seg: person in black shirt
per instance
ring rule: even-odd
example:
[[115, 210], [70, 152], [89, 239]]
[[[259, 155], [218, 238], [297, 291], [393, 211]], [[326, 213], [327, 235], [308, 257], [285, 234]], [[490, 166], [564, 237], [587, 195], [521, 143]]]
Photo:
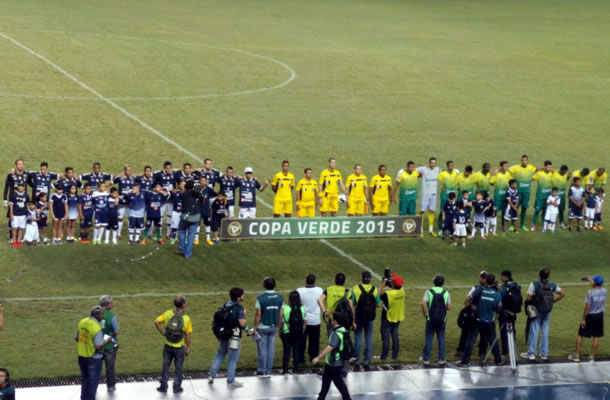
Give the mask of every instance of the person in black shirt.
[[219, 243], [219, 230], [221, 226], [222, 219], [226, 217], [231, 217], [227, 203], [227, 199], [224, 192], [220, 191], [211, 206], [211, 230], [214, 236], [214, 243], [217, 244]]
[[200, 223], [201, 215], [201, 197], [200, 192], [194, 190], [195, 188], [195, 183], [191, 180], [186, 182], [185, 191], [180, 194], [182, 202], [182, 212], [180, 217], [179, 232], [179, 249], [175, 253], [188, 258], [192, 257], [192, 248], [196, 233]]

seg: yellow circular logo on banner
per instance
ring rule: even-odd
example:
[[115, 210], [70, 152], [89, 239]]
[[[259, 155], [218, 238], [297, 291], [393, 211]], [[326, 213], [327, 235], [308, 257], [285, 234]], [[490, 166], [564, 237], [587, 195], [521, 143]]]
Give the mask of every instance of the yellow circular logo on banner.
[[236, 221], [230, 223], [227, 228], [228, 234], [233, 237], [236, 237], [240, 235], [243, 229], [242, 224]]
[[415, 220], [409, 218], [404, 221], [402, 225], [402, 228], [405, 233], [413, 233], [415, 230], [417, 225], [416, 224]]

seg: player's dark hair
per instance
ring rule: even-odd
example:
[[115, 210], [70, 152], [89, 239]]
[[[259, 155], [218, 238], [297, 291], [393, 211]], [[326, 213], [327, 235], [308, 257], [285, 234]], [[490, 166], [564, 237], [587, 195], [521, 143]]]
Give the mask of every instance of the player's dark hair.
[[429, 159], [429, 163], [431, 161], [436, 161], [437, 160], [436, 157], [430, 157]]
[[300, 295], [298, 291], [295, 290], [290, 292], [289, 296], [289, 300], [288, 302], [291, 308], [294, 307], [298, 307], [300, 308], [302, 304], [301, 301]]
[[456, 198], [456, 193], [454, 192], [450, 192], [448, 196], [448, 198], [452, 200]]
[[574, 183], [578, 182], [582, 179], [579, 177], [574, 177], [573, 180]]
[[546, 160], [544, 163], [544, 165], [545, 167], [553, 164], [552, 163], [550, 160]]
[[521, 157], [521, 159], [525, 158], [528, 159], [528, 156], [525, 154], [524, 153]]
[[150, 165], [146, 165], [144, 168], [144, 170], [151, 169], [152, 171], [152, 167]]
[[25, 161], [21, 158], [17, 158], [19, 159], [16, 159], [14, 163], [15, 165], [19, 162], [23, 162]]
[[378, 171], [382, 169], [382, 168], [386, 168], [387, 169], [386, 165], [383, 164], [379, 165], [378, 170]]
[[281, 165], [288, 164], [289, 164], [289, 161], [287, 160], [283, 160]]
[[40, 167], [48, 167], [48, 163], [45, 161], [44, 161], [40, 163]]
[[446, 163], [447, 166], [449, 166], [449, 164], [453, 164], [455, 163], [451, 160], [448, 160]]
[[336, 161], [334, 157], [330, 157], [328, 160], [329, 164], [331, 161]]
[[304, 174], [305, 174], [309, 171], [313, 171], [312, 170], [311, 168], [305, 168], [304, 170]]
[[93, 164], [93, 168], [95, 168], [97, 165], [97, 167], [101, 167], [101, 164], [98, 162], [94, 162]]
[[64, 171], [66, 173], [70, 172], [68, 171], [73, 171], [73, 168], [71, 167], [66, 167]]
[[9, 383], [10, 383], [10, 375], [9, 371], [5, 368], [0, 368], [0, 372], [4, 372], [6, 375], [6, 382]]
[[84, 186], [84, 188], [91, 187], [91, 184], [90, 183], [86, 183]]
[[482, 195], [483, 193], [483, 198], [486, 199], [488, 199], [490, 196], [489, 192], [485, 191], [481, 191]]
[[353, 168], [355, 169], [360, 166], [362, 165], [360, 164], [355, 164]]
[[504, 270], [501, 272], [501, 276], [508, 278], [509, 281], [511, 281], [513, 280], [512, 276], [512, 272], [509, 270]]
[[591, 171], [587, 168], [583, 168], [581, 171], [581, 175], [585, 175], [585, 176], [589, 174], [590, 172]]
[[506, 161], [501, 161], [499, 164], [500, 168], [501, 167], [505, 165], [509, 163]]
[[168, 166], [172, 166], [172, 163], [169, 161], [165, 161], [163, 165], [164, 168]]
[[560, 168], [561, 171], [566, 172], [568, 171], [568, 166], [564, 164], [564, 166], [563, 164]]
[[47, 197], [47, 193], [42, 193], [38, 196], [39, 200], [43, 198], [43, 197]]
[[510, 181], [509, 179], [509, 186], [513, 186], [511, 185], [516, 184], [516, 180], [515, 179], [511, 179]]
[[204, 159], [204, 164], [208, 162], [208, 161], [212, 162], [212, 159], [208, 158]]
[[187, 162], [188, 163], [184, 163], [183, 166], [183, 168], [186, 168], [188, 165], [188, 167], [192, 167], [192, 166], [191, 164]]
[[552, 192], [553, 192], [557, 191], [557, 193], [559, 189], [557, 188], [559, 187], [554, 187], [552, 188]]
[[407, 164], [407, 166], [414, 165], [416, 164], [412, 161], [408, 161]]
[[233, 287], [235, 288], [231, 288], [229, 293], [230, 297], [231, 300], [236, 302], [244, 293], [244, 291], [243, 289], [238, 287]]
[[539, 275], [542, 280], [547, 280], [550, 275], [550, 270], [548, 267], [544, 267], [539, 271]]
[[461, 193], [462, 195], [470, 193], [466, 190], [463, 190]]
[[442, 287], [444, 285], [445, 279], [443, 275], [438, 274], [438, 275], [435, 276], [433, 282], [434, 286], [438, 287]]
[[182, 308], [187, 302], [185, 297], [181, 295], [178, 295], [174, 300], [174, 304], [176, 308]]
[[31, 205], [36, 205], [36, 203], [32, 201], [30, 201], [29, 203], [28, 201], [28, 206]]
[[276, 284], [276, 282], [274, 278], [272, 277], [266, 277], [263, 282], [263, 287], [267, 290], [272, 290], [275, 288]]
[[119, 191], [118, 190], [118, 189], [114, 187], [113, 186], [110, 190], [110, 192], [111, 194]]
[[345, 282], [346, 279], [345, 274], [340, 272], [341, 273], [337, 273], [335, 277], [335, 284], [339, 286], [342, 286]]
[[458, 201], [456, 204], [456, 207], [459, 209], [463, 209], [464, 207], [464, 203], [462, 201]]
[[158, 182], [156, 182], [153, 184], [153, 188], [159, 186], [160, 186], [162, 185]]
[[465, 171], [468, 172], [472, 172], [473, 168], [471, 165], [468, 165], [465, 167]]
[[486, 280], [486, 284], [489, 286], [494, 285], [496, 282], [495, 275], [490, 273], [490, 274], [487, 275]]
[[310, 285], [310, 286], [315, 284], [316, 280], [316, 278], [314, 274], [311, 273], [306, 276], [306, 285]]
[[227, 166], [226, 171], [231, 170], [233, 170], [233, 167], [231, 166]]

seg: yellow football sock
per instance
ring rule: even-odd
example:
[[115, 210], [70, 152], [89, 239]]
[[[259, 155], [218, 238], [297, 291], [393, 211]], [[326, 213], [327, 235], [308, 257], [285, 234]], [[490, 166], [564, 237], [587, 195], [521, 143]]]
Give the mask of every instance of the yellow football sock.
[[428, 210], [428, 214], [429, 228], [430, 230], [434, 231], [435, 217], [434, 213], [429, 211]]

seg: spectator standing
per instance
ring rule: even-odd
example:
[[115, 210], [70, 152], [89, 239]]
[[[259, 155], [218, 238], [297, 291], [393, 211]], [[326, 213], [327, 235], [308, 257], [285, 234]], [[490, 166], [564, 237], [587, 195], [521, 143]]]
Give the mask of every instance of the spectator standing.
[[[351, 317], [353, 317], [354, 309], [353, 302], [351, 301], [350, 290], [344, 286], [346, 278], [344, 273], [338, 272], [335, 277], [335, 284], [330, 286], [324, 290], [318, 301], [320, 307], [325, 318], [327, 317], [330, 319], [342, 300], [346, 300], [349, 302], [349, 306], [351, 310]], [[328, 333], [330, 335], [332, 328], [330, 321], [325, 319], [326, 323], [327, 323]], [[349, 315], [345, 317], [349, 320]], [[349, 330], [350, 326], [345, 327]]]
[[496, 339], [495, 315], [502, 305], [502, 295], [498, 290], [494, 274], [487, 274], [485, 287], [478, 290], [473, 294], [473, 297], [468, 297], [468, 302], [472, 302], [474, 298], [478, 297], [479, 301], [476, 309], [476, 318], [474, 327], [470, 334], [462, 359], [456, 366], [461, 367], [465, 367], [470, 366], [470, 360], [475, 342], [479, 333], [483, 342], [492, 344], [492, 352], [497, 366], [502, 365], [503, 361], [501, 357]]
[[307, 324], [305, 307], [302, 305], [299, 293], [293, 290], [289, 295], [289, 304], [284, 304], [280, 310], [280, 321], [279, 328], [283, 346], [283, 353], [282, 374], [287, 374], [289, 361], [291, 354], [293, 357], [293, 374], [298, 371], [300, 349], [300, 345], [302, 341], [302, 336]]
[[319, 354], [320, 332], [321, 319], [320, 316], [320, 307], [317, 301], [323, 293], [323, 289], [315, 285], [316, 281], [316, 277], [312, 274], [308, 274], [306, 278], [306, 286], [297, 289], [306, 312], [306, 317], [307, 325], [302, 339], [302, 343], [300, 347], [300, 363], [304, 363], [305, 359], [305, 350], [307, 346], [307, 340], [309, 340], [308, 347], [309, 362]]
[[449, 292], [442, 288], [446, 279], [441, 275], [436, 275], [433, 281], [434, 287], [426, 291], [422, 300], [422, 310], [423, 314], [426, 319], [425, 340], [425, 344], [423, 352], [423, 364], [427, 367], [430, 363], [430, 355], [434, 337], [436, 333], [439, 350], [438, 365], [445, 365], [446, 355], [445, 339], [446, 319], [447, 312], [451, 309], [451, 301]]
[[254, 334], [258, 333], [261, 339], [257, 341], [258, 366], [256, 375], [263, 378], [269, 378], [272, 371], [274, 356], [276, 335], [280, 321], [280, 310], [283, 305], [283, 297], [275, 292], [276, 280], [271, 277], [266, 277], [263, 282], [265, 292], [258, 296], [255, 307], [256, 313], [254, 322], [255, 328]]
[[15, 400], [15, 391], [14, 387], [10, 384], [10, 374], [8, 370], [4, 368], [0, 368], [0, 400]]
[[360, 366], [360, 353], [363, 333], [365, 338], [365, 344], [363, 369], [369, 370], [372, 356], [372, 342], [373, 326], [376, 315], [376, 308], [381, 302], [377, 288], [371, 284], [371, 273], [368, 271], [362, 271], [362, 284], [354, 286], [352, 290], [352, 301], [355, 306], [355, 311], [354, 354], [355, 362], [354, 366], [357, 371]]
[[[515, 328], [516, 324], [517, 314], [521, 311], [522, 307], [523, 299], [521, 292], [521, 288], [519, 284], [513, 281], [512, 272], [509, 270], [504, 270], [501, 274], [501, 279], [503, 283], [501, 290], [502, 296], [502, 309], [498, 314], [498, 322], [500, 326], [501, 344], [501, 354], [506, 357], [509, 353], [508, 346], [508, 336], [507, 323], [511, 323]], [[514, 328], [512, 331], [516, 342], [516, 332]]]
[[[461, 333], [458, 347], [455, 356], [462, 357], [469, 337], [474, 326], [473, 312], [472, 309], [477, 307], [478, 298], [475, 298], [474, 293], [484, 287], [486, 283], [487, 271], [481, 271], [479, 275], [479, 283], [471, 288], [466, 298], [465, 307], [460, 312], [460, 316], [458, 320], [458, 324], [461, 329]], [[484, 341], [480, 339], [479, 346], [479, 357], [482, 359], [485, 353], [486, 345]], [[470, 297], [474, 301], [467, 301]]]
[[242, 331], [246, 328], [246, 310], [241, 304], [245, 298], [243, 289], [238, 287], [230, 289], [230, 300], [223, 306], [229, 309], [235, 322], [235, 329], [239, 331], [237, 335], [234, 333], [232, 338], [228, 340], [219, 340], [219, 344], [217, 352], [208, 374], [208, 383], [212, 384], [217, 373], [223, 363], [226, 356], [228, 355], [228, 359], [227, 374], [228, 372], [227, 383], [230, 388], [238, 388], [243, 386], [243, 383], [236, 381], [235, 376], [236, 367], [240, 356]]
[[118, 339], [117, 337], [120, 332], [120, 328], [117, 317], [112, 311], [114, 305], [112, 297], [107, 295], [101, 297], [100, 301], [100, 305], [104, 310], [104, 317], [101, 322], [102, 330], [104, 337], [108, 336], [112, 339], [111, 342], [104, 346], [103, 353], [103, 357], [106, 367], [106, 383], [108, 392], [114, 392], [116, 389], [116, 382], [115, 371], [116, 357], [118, 349]]
[[90, 310], [90, 316], [81, 320], [78, 325], [75, 337], [77, 344], [78, 361], [81, 373], [81, 400], [95, 400], [100, 377], [101, 375], [103, 354], [102, 353], [104, 346], [111, 342], [111, 338], [104, 340], [102, 330], [100, 323], [104, 317], [104, 311], [102, 307], [96, 306]]
[[583, 337], [589, 338], [593, 338], [592, 348], [589, 361], [594, 362], [596, 353], [600, 343], [600, 338], [604, 336], [604, 310], [607, 297], [607, 289], [602, 287], [604, 281], [603, 276], [598, 275], [586, 278], [593, 288], [588, 291], [585, 300], [585, 307], [582, 320], [580, 324], [576, 344], [575, 353], [568, 358], [578, 363], [580, 360], [580, 353], [583, 341]]
[[159, 316], [154, 322], [155, 327], [164, 338], [163, 361], [163, 367], [160, 385], [156, 390], [165, 394], [168, 390], [169, 368], [173, 360], [175, 367], [175, 376], [173, 384], [173, 392], [178, 393], [182, 392], [183, 365], [185, 357], [190, 353], [192, 327], [192, 323], [190, 317], [184, 313], [188, 302], [184, 296], [177, 296], [174, 300], [175, 310], [169, 310]]
[[399, 335], [398, 335], [400, 323], [405, 317], [405, 293], [402, 287], [404, 282], [402, 278], [393, 272], [391, 281], [383, 280], [379, 290], [380, 298], [383, 303], [382, 319], [381, 324], [382, 347], [381, 360], [386, 360], [389, 352], [390, 344], [390, 337], [392, 342], [392, 359], [395, 360], [398, 358], [399, 350]]
[[201, 203], [199, 194], [194, 190], [195, 186], [194, 182], [192, 180], [188, 180], [185, 185], [185, 189], [180, 195], [182, 206], [182, 212], [180, 218], [179, 229], [179, 248], [175, 253], [188, 258], [192, 257], [192, 249], [201, 218]]
[[549, 331], [551, 312], [554, 304], [564, 298], [565, 294], [562, 289], [553, 282], [549, 281], [550, 269], [544, 266], [539, 272], [540, 281], [530, 283], [527, 293], [527, 301], [534, 305], [529, 307], [528, 313], [532, 316], [535, 314], [535, 319], [531, 322], [529, 338], [529, 348], [527, 352], [521, 353], [521, 357], [534, 361], [537, 353], [538, 335], [541, 330], [541, 337], [540, 356], [541, 360], [546, 361], [548, 356], [549, 346]]

